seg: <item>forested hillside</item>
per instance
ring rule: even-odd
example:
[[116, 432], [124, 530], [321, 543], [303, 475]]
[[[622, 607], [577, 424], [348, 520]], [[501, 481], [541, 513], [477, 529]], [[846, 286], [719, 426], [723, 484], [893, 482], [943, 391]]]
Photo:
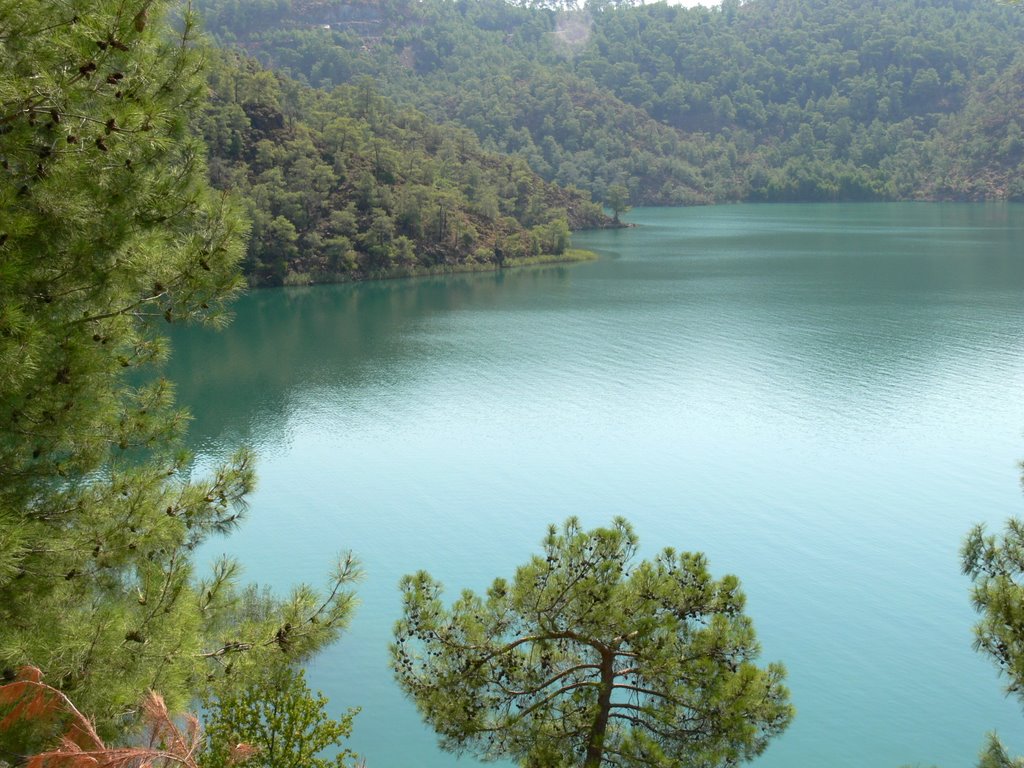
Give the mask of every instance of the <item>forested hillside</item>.
[[244, 266], [251, 283], [324, 282], [522, 263], [543, 258], [568, 259], [569, 231], [573, 229], [606, 225], [610, 221], [587, 195], [544, 182], [522, 160], [485, 152], [468, 129], [434, 123], [412, 107], [398, 108], [381, 95], [369, 77], [325, 93], [264, 69], [252, 59], [226, 52], [214, 63], [210, 78], [214, 94], [200, 123], [210, 152], [210, 172], [213, 185], [237, 191], [246, 200], [254, 229]]
[[420, 110], [435, 121], [454, 120], [473, 131], [485, 149], [519, 156], [545, 179], [591, 191], [596, 199], [605, 200], [612, 185], [625, 184], [634, 203], [682, 204], [745, 200], [984, 199], [1023, 197], [1020, 127], [1024, 17], [1019, 9], [983, 0], [752, 0], [744, 4], [731, 0], [714, 9], [590, 2], [585, 10], [519, 6], [498, 0], [316, 0], [201, 0], [208, 27], [223, 43], [242, 46], [268, 65], [323, 88], [371, 77], [383, 95]]

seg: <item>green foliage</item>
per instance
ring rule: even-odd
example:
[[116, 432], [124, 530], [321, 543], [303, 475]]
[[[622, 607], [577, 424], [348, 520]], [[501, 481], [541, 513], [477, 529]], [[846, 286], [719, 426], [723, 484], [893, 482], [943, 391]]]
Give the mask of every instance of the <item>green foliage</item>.
[[972, 601], [981, 618], [975, 628], [975, 647], [995, 661], [1001, 673], [1007, 677], [1007, 691], [1024, 701], [1024, 521], [1010, 518], [1002, 535], [985, 534], [984, 527], [979, 525], [972, 529], [962, 548], [962, 568], [973, 582]]
[[1010, 76], [997, 88], [997, 80], [1014, 62], [1024, 42], [1024, 20], [1017, 9], [984, 1], [844, 0], [755, 0], [688, 9], [660, 3], [587, 2], [583, 11], [568, 3], [433, 0], [363, 4], [278, 2], [256, 4], [265, 18], [234, 0], [199, 0], [212, 30], [226, 43], [243, 42], [268, 64], [320, 88], [371, 76], [395, 103], [413, 105], [436, 121], [455, 120], [473, 132], [485, 148], [517, 155], [545, 179], [587, 190], [606, 203], [611, 184], [626, 183], [636, 204], [683, 204], [746, 200], [974, 199], [1021, 195], [1016, 117], [1023, 106]]
[[793, 714], [779, 663], [760, 669], [754, 663], [759, 651], [751, 621], [743, 613], [744, 597], [734, 576], [713, 580], [702, 555], [665, 549], [651, 561], [635, 562], [637, 539], [627, 522], [617, 518], [611, 527], [586, 531], [571, 517], [560, 531], [552, 525], [544, 542], [544, 552], [519, 568], [511, 582], [498, 578], [483, 596], [465, 590], [449, 609], [442, 604], [442, 586], [424, 571], [402, 579], [403, 618], [397, 623], [390, 656], [397, 680], [441, 738], [442, 748], [457, 752], [469, 751], [484, 759], [512, 758], [530, 766], [598, 766], [603, 762], [623, 766], [733, 765], [762, 753], [770, 738], [786, 728]]
[[1020, 116], [1024, 110], [1024, 58], [1019, 56], [1004, 70], [992, 73], [971, 85], [963, 109], [943, 120], [931, 150], [939, 160], [936, 164], [936, 171], [929, 181], [931, 194], [938, 198], [975, 199], [994, 197], [1016, 200], [1024, 199], [1024, 141], [1022, 137]]
[[1005, 748], [995, 734], [989, 734], [984, 747], [979, 757], [978, 768], [1024, 768], [1024, 758], [1013, 758], [1007, 753]]
[[[188, 416], [174, 407], [172, 385], [158, 377], [158, 365], [168, 351], [162, 329], [175, 322], [220, 323], [242, 282], [238, 272], [247, 226], [232, 199], [208, 186], [205, 146], [189, 132], [189, 118], [208, 96], [203, 75], [204, 54], [187, 8], [174, 29], [163, 19], [171, 0], [0, 0], [0, 657], [0, 672], [33, 663], [94, 718], [104, 739], [133, 726], [144, 691], [157, 688], [179, 710], [242, 656], [302, 659], [336, 636], [350, 612], [352, 565], [342, 564], [325, 597], [304, 586], [284, 601], [238, 587], [238, 567], [222, 561], [208, 581], [195, 578], [191, 553], [201, 542], [236, 525], [253, 482], [252, 455], [243, 450], [205, 477], [191, 477], [179, 440]], [[25, 752], [27, 744], [0, 743], [0, 754]]]
[[509, 238], [535, 240], [542, 253], [557, 257], [568, 247], [568, 221], [576, 227], [606, 223], [601, 210], [582, 193], [547, 184], [522, 164], [483, 150], [470, 131], [452, 125], [443, 129], [413, 109], [398, 109], [378, 93], [373, 82], [365, 80], [324, 93], [263, 70], [253, 60], [227, 54], [219, 58], [210, 78], [215, 92], [201, 125], [211, 151], [211, 177], [214, 184], [240, 192], [248, 204], [254, 235], [245, 267], [252, 283], [273, 284], [357, 279], [501, 264], [500, 243]]
[[[255, 750], [255, 754], [241, 764], [250, 768], [342, 768], [353, 763], [354, 753], [342, 747], [342, 741], [350, 736], [353, 719], [359, 710], [350, 710], [338, 720], [331, 719], [325, 712], [327, 700], [321, 693], [313, 694], [306, 684], [303, 671], [281, 663], [276, 663], [259, 675], [244, 679], [238, 685], [225, 685], [216, 696], [206, 702], [205, 732], [208, 738], [208, 746], [200, 761], [201, 768], [227, 768], [238, 763], [235, 745], [244, 744]], [[329, 749], [338, 749], [332, 759], [321, 757], [320, 753]]]
[[[994, 660], [1001, 673], [1008, 678], [1006, 690], [1024, 701], [1024, 585], [1024, 520], [1009, 519], [1001, 536], [986, 534], [983, 525], [975, 526], [965, 540], [961, 552], [963, 570], [973, 581], [972, 601], [981, 618], [975, 628], [975, 648]], [[1017, 768], [1024, 765], [1024, 759], [1010, 757], [996, 736], [990, 733], [980, 757], [979, 768]]]
[[613, 212], [614, 221], [618, 224], [620, 215], [621, 214], [628, 211], [630, 207], [628, 204], [629, 196], [629, 192], [625, 185], [621, 184], [614, 184], [609, 187], [606, 197], [606, 202]]

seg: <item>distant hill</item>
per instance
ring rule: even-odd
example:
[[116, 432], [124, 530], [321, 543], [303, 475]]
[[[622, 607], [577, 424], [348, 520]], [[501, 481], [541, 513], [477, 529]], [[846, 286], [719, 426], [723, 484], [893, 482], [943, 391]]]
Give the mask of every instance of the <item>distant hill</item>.
[[397, 107], [379, 92], [370, 77], [326, 92], [301, 84], [280, 73], [269, 72], [250, 57], [226, 51], [213, 61], [210, 79], [213, 95], [199, 126], [208, 144], [210, 177], [215, 186], [235, 191], [246, 201], [253, 224], [253, 234], [244, 268], [253, 285], [338, 281], [496, 267], [547, 260], [569, 260], [577, 256], [569, 250], [570, 229], [609, 226], [612, 220], [584, 193], [545, 182], [521, 159], [486, 152], [468, 129], [435, 123], [411, 106]]
[[584, 8], [525, 7], [496, 0], [382, 0], [376, 3], [329, 0], [199, 0], [209, 29], [223, 44], [242, 47], [265, 64], [320, 88], [370, 78], [382, 96], [415, 108], [436, 122], [455, 121], [473, 132], [483, 150], [515, 155], [546, 180], [585, 189], [602, 201], [613, 184], [625, 184], [634, 204], [686, 204], [744, 200], [1009, 199], [1024, 198], [1020, 147], [1024, 10], [984, 0], [727, 0], [715, 9], [591, 2]]

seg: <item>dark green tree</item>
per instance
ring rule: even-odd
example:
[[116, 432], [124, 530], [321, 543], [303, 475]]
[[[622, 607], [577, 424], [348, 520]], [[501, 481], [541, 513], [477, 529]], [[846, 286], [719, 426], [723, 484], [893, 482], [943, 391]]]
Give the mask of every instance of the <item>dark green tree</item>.
[[449, 125], [443, 131], [414, 109], [402, 109], [362, 86], [342, 85], [327, 93], [261, 68], [254, 60], [224, 52], [213, 59], [210, 77], [213, 95], [199, 123], [210, 147], [211, 182], [245, 197], [253, 225], [253, 237], [244, 268], [251, 284], [272, 284], [356, 280], [443, 270], [466, 270], [509, 265], [498, 256], [499, 241], [510, 234], [534, 236], [541, 250], [528, 249], [522, 255], [546, 260], [577, 260], [583, 253], [570, 253], [567, 227], [607, 225], [611, 220], [583, 193], [544, 182], [523, 165], [484, 149], [468, 131]]
[[397, 680], [441, 738], [441, 747], [454, 752], [471, 752], [484, 759], [511, 758], [526, 766], [727, 766], [761, 754], [771, 737], [785, 730], [793, 715], [781, 665], [755, 666], [759, 649], [750, 619], [743, 614], [744, 597], [734, 576], [712, 579], [702, 555], [665, 549], [651, 561], [634, 562], [638, 540], [626, 520], [616, 519], [611, 527], [584, 531], [573, 517], [559, 530], [553, 525], [544, 541], [544, 552], [518, 569], [513, 580], [496, 579], [484, 596], [466, 590], [449, 609], [442, 604], [442, 586], [424, 571], [402, 579], [403, 618], [397, 623], [390, 656]]
[[[633, 204], [685, 205], [742, 200], [1016, 199], [1024, 195], [1019, 117], [1024, 101], [1018, 70], [1023, 17], [1004, 3], [896, 0], [867, 4], [859, 0], [792, 0], [784, 14], [769, 0], [709, 8], [598, 0], [585, 15], [548, 2], [477, 2], [470, 5], [443, 0], [374, 4], [363, 11], [366, 22], [316, 28], [335, 20], [329, 5], [281, 1], [261, 24], [236, 13], [239, 0], [198, 0], [225, 42], [242, 44], [265, 60], [316, 85], [341, 85], [372, 77], [382, 109], [358, 109], [378, 127], [386, 122], [386, 100], [416, 106], [434, 120], [455, 122], [474, 132], [482, 145], [514, 154], [546, 180], [592, 190], [607, 204], [606, 190], [615, 182], [628, 181]], [[498, 212], [526, 214], [526, 206]]]
[[[187, 416], [173, 406], [171, 385], [159, 377], [156, 365], [168, 352], [162, 328], [181, 321], [220, 323], [241, 282], [237, 270], [247, 227], [228, 197], [211, 189], [206, 181], [205, 148], [189, 131], [189, 116], [206, 100], [202, 47], [195, 42], [192, 16], [186, 7], [173, 28], [164, 18], [172, 0], [0, 0], [0, 674], [33, 663], [94, 718], [104, 739], [132, 726], [145, 690], [160, 689], [173, 709], [182, 709], [209, 684], [214, 684], [241, 653], [302, 659], [333, 637], [351, 609], [351, 595], [343, 586], [355, 570], [343, 562], [325, 597], [301, 587], [288, 600], [249, 599], [236, 588], [238, 568], [224, 561], [207, 581], [197, 580], [190, 553], [205, 539], [235, 526], [253, 481], [252, 456], [244, 450], [206, 477], [192, 477], [179, 441]], [[0, 752], [27, 753], [26, 745], [4, 743]]]

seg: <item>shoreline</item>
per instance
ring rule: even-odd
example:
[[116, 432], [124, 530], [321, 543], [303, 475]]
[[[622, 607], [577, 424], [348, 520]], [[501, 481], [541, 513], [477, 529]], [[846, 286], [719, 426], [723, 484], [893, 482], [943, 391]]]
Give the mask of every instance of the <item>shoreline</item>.
[[597, 253], [583, 249], [571, 248], [560, 254], [548, 254], [507, 260], [500, 265], [494, 262], [433, 265], [429, 267], [416, 266], [399, 268], [385, 273], [371, 273], [357, 279], [342, 273], [334, 274], [330, 273], [318, 275], [300, 274], [289, 274], [281, 285], [249, 284], [248, 290], [288, 287], [307, 287], [317, 285], [348, 284], [397, 279], [440, 276], [464, 273], [501, 272], [505, 270], [539, 266], [580, 263], [600, 259]]

